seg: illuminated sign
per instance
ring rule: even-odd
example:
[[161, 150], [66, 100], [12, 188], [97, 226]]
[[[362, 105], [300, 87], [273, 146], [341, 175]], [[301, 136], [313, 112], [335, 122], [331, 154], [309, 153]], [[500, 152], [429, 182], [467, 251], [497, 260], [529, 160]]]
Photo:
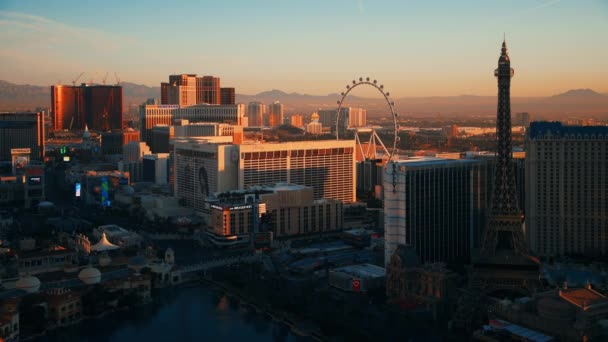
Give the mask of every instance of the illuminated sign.
[[239, 210], [246, 209], [250, 209], [253, 207], [250, 205], [244, 205], [242, 206], [237, 206], [229, 208], [229, 210]]
[[361, 284], [359, 279], [355, 278], [353, 278], [352, 281], [352, 288], [354, 292], [359, 292]]
[[252, 207], [251, 205], [247, 205], [237, 206], [233, 207], [225, 208], [221, 206], [214, 205], [210, 205], [210, 208], [220, 210], [231, 210], [229, 211], [236, 210], [251, 209]]
[[108, 192], [109, 190], [108, 177], [103, 176], [105, 177], [101, 177], [101, 205], [105, 207], [111, 206], [110, 205], [109, 197]]
[[80, 197], [81, 195], [81, 184], [78, 182], [76, 182], [75, 185], [75, 195], [76, 197]]
[[29, 154], [31, 153], [31, 149], [29, 148], [13, 148], [15, 149], [11, 149], [11, 154]]
[[41, 185], [41, 177], [29, 177], [28, 181], [28, 185], [34, 185], [36, 186]]
[[64, 162], [69, 162], [70, 160], [70, 156], [64, 156], [63, 159]]

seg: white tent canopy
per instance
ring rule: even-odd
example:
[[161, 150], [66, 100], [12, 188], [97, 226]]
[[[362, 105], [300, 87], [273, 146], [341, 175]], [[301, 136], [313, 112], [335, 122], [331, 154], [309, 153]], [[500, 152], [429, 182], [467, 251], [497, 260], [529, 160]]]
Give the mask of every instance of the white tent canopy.
[[99, 252], [112, 250], [119, 249], [119, 247], [113, 244], [107, 240], [105, 232], [103, 232], [99, 241], [97, 244], [91, 246], [91, 251]]

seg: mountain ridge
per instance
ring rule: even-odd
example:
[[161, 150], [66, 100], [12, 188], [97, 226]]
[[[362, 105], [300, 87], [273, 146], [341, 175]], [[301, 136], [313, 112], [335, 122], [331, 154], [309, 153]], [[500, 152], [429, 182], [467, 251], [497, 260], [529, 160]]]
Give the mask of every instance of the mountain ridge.
[[[608, 95], [590, 89], [583, 88], [570, 90], [550, 96], [522, 97], [512, 97], [512, 112], [526, 111], [551, 119], [566, 115], [598, 115], [608, 118]], [[464, 94], [451, 96], [426, 96], [393, 98], [396, 111], [407, 116], [451, 115], [455, 116], [470, 115], [495, 115], [496, 107], [496, 96]], [[253, 101], [268, 103], [279, 101], [284, 104], [286, 113], [297, 113], [308, 114], [319, 109], [335, 108], [336, 102], [340, 98], [340, 94], [314, 95], [295, 92], [288, 93], [277, 88], [255, 94], [236, 94], [237, 103], [247, 103]], [[44, 86], [25, 84], [15, 84], [5, 80], [0, 80], [0, 110], [6, 111], [23, 110], [33, 110], [37, 108], [47, 108], [50, 104], [50, 86]], [[160, 97], [160, 88], [129, 82], [121, 82], [124, 96], [123, 100], [125, 111], [133, 110], [147, 99]], [[384, 98], [372, 98], [350, 95], [346, 99], [345, 105], [366, 107], [369, 117], [386, 115], [387, 107]]]

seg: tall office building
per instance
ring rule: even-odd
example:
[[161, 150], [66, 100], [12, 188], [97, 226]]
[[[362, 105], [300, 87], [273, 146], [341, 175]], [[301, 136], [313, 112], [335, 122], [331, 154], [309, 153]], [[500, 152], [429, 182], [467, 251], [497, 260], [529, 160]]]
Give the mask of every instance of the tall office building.
[[304, 128], [304, 120], [302, 115], [298, 114], [293, 114], [289, 119], [290, 124], [293, 126], [300, 128]]
[[206, 76], [199, 77], [195, 74], [179, 74], [169, 76], [169, 82], [161, 82], [161, 104], [166, 105], [172, 105], [189, 106], [199, 104], [210, 104], [214, 105], [225, 104], [235, 104], [235, 88], [220, 88], [220, 77]]
[[268, 121], [267, 126], [272, 127], [276, 127], [282, 125], [284, 120], [284, 106], [279, 101], [275, 101], [275, 102], [268, 106], [268, 117], [267, 115]]
[[107, 85], [92, 85], [82, 84], [79, 86], [71, 86], [59, 85], [51, 86], [51, 104], [54, 120], [54, 130], [71, 129], [83, 130], [88, 125], [89, 129], [97, 131], [105, 131], [123, 128], [123, 90], [121, 86]]
[[17, 162], [26, 165], [19, 165], [25, 167], [30, 159], [44, 161], [45, 145], [45, 135], [44, 118], [42, 112], [36, 113], [0, 113], [0, 161], [13, 161], [13, 168]]
[[129, 128], [124, 130], [114, 130], [103, 132], [101, 134], [101, 149], [103, 155], [116, 154], [123, 154], [123, 146], [131, 142], [140, 142], [140, 132], [132, 129], [133, 128]]
[[248, 127], [259, 127], [264, 126], [264, 119], [266, 116], [267, 106], [260, 102], [249, 102], [247, 109]]
[[478, 242], [486, 206], [485, 195], [486, 188], [483, 179], [487, 163], [483, 161], [465, 159], [457, 160], [430, 158], [417, 158], [409, 160], [403, 160], [389, 163], [383, 173], [385, 220], [385, 263], [389, 262], [391, 256], [399, 245], [409, 245], [414, 247], [420, 259], [425, 262], [467, 262], [470, 258], [471, 250]]
[[161, 85], [161, 101], [166, 98], [166, 103], [160, 102], [164, 104], [173, 104], [183, 106], [189, 106], [197, 103], [197, 79], [195, 74], [182, 74], [178, 75], [169, 75], [169, 82]]
[[142, 178], [144, 182], [151, 182], [158, 185], [164, 185], [168, 184], [169, 176], [169, 153], [157, 153], [153, 154], [148, 154], [143, 156], [142, 165]]
[[124, 172], [128, 172], [130, 175], [130, 180], [133, 182], [143, 181], [143, 156], [151, 154], [150, 149], [146, 143], [142, 142], [131, 142], [123, 146], [123, 156], [122, 160], [118, 163], [118, 167], [119, 171]]
[[221, 99], [220, 104], [224, 105], [231, 104], [235, 104], [236, 100], [235, 88], [231, 87], [224, 87], [220, 88]]
[[366, 109], [349, 107], [348, 118], [348, 126], [349, 128], [358, 127], [364, 127], [367, 125], [366, 118]]
[[77, 129], [84, 129], [84, 118], [81, 116], [84, 110], [83, 105], [83, 99], [81, 95], [81, 88], [74, 86], [56, 85], [51, 87], [51, 109], [53, 116], [53, 128], [57, 130], [74, 128]]
[[[343, 131], [347, 128], [358, 127], [362, 127], [366, 126], [366, 110], [361, 108], [347, 107], [343, 107], [340, 114], [341, 130]], [[337, 109], [319, 109], [318, 112], [319, 118], [319, 122], [325, 127], [331, 127], [331, 131], [335, 132], [336, 123], [337, 115]]]
[[201, 77], [196, 77], [196, 103], [198, 104], [202, 103], [213, 104], [220, 104], [221, 102], [220, 78], [211, 76], [205, 76]]
[[188, 139], [174, 141], [174, 152], [175, 196], [181, 199], [185, 206], [193, 208], [199, 212], [209, 214], [209, 208], [205, 206], [207, 197], [214, 193], [238, 189], [238, 145], [226, 143], [211, 143], [204, 140]]
[[174, 119], [185, 119], [192, 123], [203, 122], [208, 122], [225, 123], [235, 125], [243, 125], [245, 113], [245, 105], [241, 104], [235, 105], [211, 105], [202, 104], [194, 106], [182, 107], [178, 105], [144, 105], [140, 106], [140, 119], [141, 139], [151, 145], [151, 132], [153, 127], [157, 125], [171, 125]]
[[556, 122], [533, 122], [530, 126], [526, 142], [526, 237], [531, 250], [541, 256], [548, 257], [570, 255], [608, 255], [608, 126], [566, 126]]

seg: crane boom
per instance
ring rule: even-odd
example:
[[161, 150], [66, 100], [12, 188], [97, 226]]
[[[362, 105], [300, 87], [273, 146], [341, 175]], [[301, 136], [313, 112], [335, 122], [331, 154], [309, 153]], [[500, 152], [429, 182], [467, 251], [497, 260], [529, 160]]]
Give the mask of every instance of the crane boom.
[[82, 76], [83, 76], [84, 72], [81, 72], [78, 76], [78, 77], [72, 80], [72, 83], [74, 87], [76, 83]]

